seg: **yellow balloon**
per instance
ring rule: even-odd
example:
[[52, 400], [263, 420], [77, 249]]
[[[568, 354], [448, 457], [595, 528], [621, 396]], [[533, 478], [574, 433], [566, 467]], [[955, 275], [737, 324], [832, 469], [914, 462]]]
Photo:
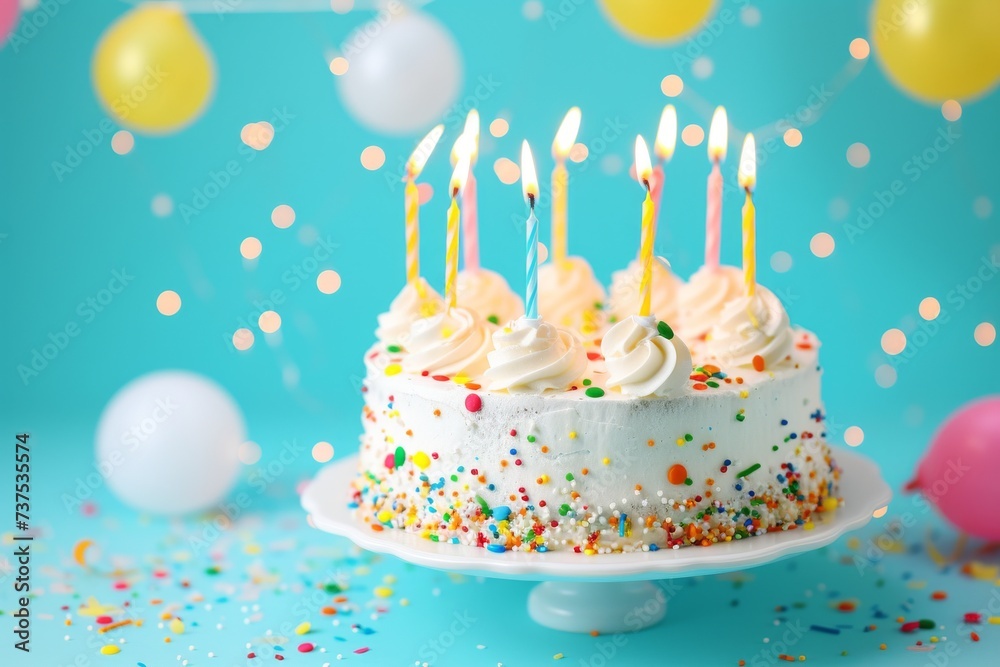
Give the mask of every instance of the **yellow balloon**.
[[625, 34], [640, 41], [662, 43], [678, 40], [699, 26], [708, 18], [715, 6], [715, 0], [601, 0], [601, 5], [611, 21]]
[[992, 88], [1000, 79], [1000, 0], [875, 0], [872, 15], [871, 33], [880, 61], [889, 75], [904, 91], [927, 101], [939, 102], [949, 99], [966, 99], [978, 96]]
[[92, 76], [97, 96], [104, 106], [124, 125], [143, 132], [164, 133], [178, 130], [194, 120], [206, 106], [214, 87], [215, 74], [211, 55], [185, 16], [177, 7], [161, 4], [144, 4], [129, 12], [106, 30], [99, 42], [92, 61]]

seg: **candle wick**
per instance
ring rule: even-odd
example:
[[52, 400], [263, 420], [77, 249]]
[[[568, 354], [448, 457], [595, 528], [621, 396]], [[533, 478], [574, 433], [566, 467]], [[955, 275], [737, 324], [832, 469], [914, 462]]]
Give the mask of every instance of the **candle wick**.
[[457, 187], [458, 186], [452, 188], [452, 195], [451, 195], [453, 199], [457, 197], [461, 188]]
[[643, 178], [643, 183], [648, 193], [651, 189], [650, 182], [648, 178]]
[[529, 202], [529, 206], [532, 212], [535, 206], [535, 195], [532, 193], [528, 193], [527, 197]]

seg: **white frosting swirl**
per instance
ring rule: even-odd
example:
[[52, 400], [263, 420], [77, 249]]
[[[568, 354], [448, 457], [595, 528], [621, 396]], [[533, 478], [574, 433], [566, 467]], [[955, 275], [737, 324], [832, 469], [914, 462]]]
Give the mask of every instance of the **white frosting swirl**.
[[[677, 322], [680, 310], [679, 292], [683, 285], [682, 281], [671, 272], [665, 259], [657, 257], [653, 263], [651, 298], [651, 312], [657, 317], [671, 324]], [[641, 303], [641, 291], [642, 265], [638, 260], [634, 260], [624, 269], [613, 273], [609, 304], [611, 312], [619, 321], [639, 312]]]
[[693, 367], [691, 355], [685, 343], [676, 334], [669, 339], [659, 333], [656, 318], [632, 315], [615, 324], [604, 336], [601, 347], [610, 375], [607, 382], [608, 387], [619, 387], [622, 393], [637, 396], [665, 396], [683, 386], [689, 378]]
[[490, 381], [489, 389], [494, 390], [505, 389], [511, 393], [543, 392], [548, 389], [564, 389], [580, 378], [587, 366], [587, 357], [582, 342], [576, 334], [556, 327], [540, 319], [529, 319], [521, 317], [493, 334], [494, 351], [488, 354], [489, 368], [484, 376]]
[[587, 337], [594, 336], [603, 326], [605, 317], [602, 309], [606, 296], [603, 286], [597, 281], [588, 262], [580, 257], [567, 257], [563, 263], [548, 262], [539, 268], [539, 309], [541, 317], [557, 326], [570, 329]]
[[385, 343], [401, 343], [406, 341], [409, 335], [411, 325], [418, 319], [435, 315], [444, 309], [443, 298], [432, 289], [423, 277], [414, 282], [406, 284], [390, 305], [389, 311], [377, 316], [378, 326], [375, 333], [378, 339]]
[[703, 267], [696, 272], [686, 284], [682, 285], [679, 293], [680, 309], [680, 316], [677, 322], [679, 331], [686, 340], [693, 342], [705, 336], [718, 321], [724, 307], [727, 303], [743, 294], [743, 272], [735, 267], [721, 265], [714, 269]]
[[507, 282], [500, 274], [486, 269], [480, 268], [474, 271], [464, 270], [458, 274], [457, 283], [458, 301], [484, 319], [496, 324], [502, 324], [520, 317], [523, 313], [523, 305], [520, 298], [512, 291]]
[[411, 327], [407, 345], [407, 355], [402, 361], [403, 370], [410, 373], [418, 373], [426, 370], [436, 374], [451, 375], [478, 375], [486, 369], [488, 352], [492, 349], [488, 328], [484, 322], [464, 308], [455, 307], [427, 318], [418, 319]]
[[777, 297], [764, 287], [757, 286], [755, 295], [751, 297], [742, 296], [729, 302], [723, 309], [718, 322], [711, 331], [706, 341], [706, 353], [725, 364], [751, 366], [755, 356], [762, 356], [766, 367], [772, 367], [786, 359], [793, 349], [793, 335], [785, 309]]

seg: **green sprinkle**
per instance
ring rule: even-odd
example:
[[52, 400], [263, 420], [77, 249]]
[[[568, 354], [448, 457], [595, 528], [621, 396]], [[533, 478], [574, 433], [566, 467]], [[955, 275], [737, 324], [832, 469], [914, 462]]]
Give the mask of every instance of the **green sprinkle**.
[[740, 422], [743, 422], [746, 418], [744, 413], [741, 412], [736, 415], [736, 420]]
[[594, 303], [594, 307], [595, 309], [600, 311], [604, 310], [604, 305], [602, 302], [598, 301]]
[[528, 435], [527, 438], [526, 438], [529, 443], [534, 443], [536, 440], [535, 436], [531, 435]]
[[669, 340], [674, 337], [674, 333], [671, 327], [665, 322], [659, 321], [657, 325], [657, 330], [660, 335]]
[[324, 585], [324, 591], [330, 594], [334, 594], [342, 592], [343, 590], [341, 586], [335, 583], [328, 583]]
[[597, 398], [604, 396], [605, 393], [604, 390], [599, 387], [588, 387], [585, 392], [588, 397]]
[[387, 346], [387, 351], [393, 353], [397, 353], [401, 351], [402, 350], [401, 346], [392, 344], [394, 345], [391, 345]]
[[495, 315], [491, 315], [486, 319], [493, 324], [499, 324], [499, 320], [498, 316]]
[[688, 442], [691, 442], [693, 439], [693, 435], [688, 433], [684, 435], [684, 440]]
[[536, 536], [535, 532], [533, 530], [529, 530], [526, 535], [526, 537], [529, 541], [534, 539]]
[[438, 542], [439, 540], [439, 536], [437, 535], [431, 535], [429, 539], [434, 542]]
[[693, 484], [693, 480], [690, 478], [686, 478], [684, 482], [684, 484], [688, 486], [692, 486]]
[[739, 478], [745, 477], [749, 475], [757, 470], [761, 467], [761, 464], [756, 463], [737, 474], [736, 477]]
[[936, 623], [932, 620], [928, 619], [921, 619], [919, 622], [919, 627], [922, 629], [932, 629], [936, 627]]
[[751, 505], [755, 505], [753, 506], [764, 504], [766, 501], [760, 498], [753, 498], [751, 501]]
[[708, 381], [707, 380], [706, 385], [713, 388], [718, 388], [719, 386], [720, 385], [716, 382], [712, 381]]
[[450, 513], [446, 513], [444, 514], [443, 515], [443, 520], [446, 522], [450, 522], [451, 517]]
[[573, 474], [571, 473], [567, 473], [565, 477], [566, 480], [569, 481], [573, 481], [575, 478]]
[[205, 573], [208, 575], [218, 575], [221, 571], [219, 567], [215, 566], [211, 566], [207, 568], [206, 567]]
[[458, 476], [454, 474], [453, 473], [450, 477], [451, 481], [456, 482], [458, 481]]
[[558, 511], [561, 516], [566, 516], [571, 510], [570, 506], [568, 504], [564, 503], [560, 507]]
[[480, 496], [477, 494], [475, 497], [476, 502], [478, 503], [485, 517], [492, 517], [492, 511], [489, 507], [488, 503]]
[[772, 451], [778, 451], [779, 447], [777, 445], [773, 445], [775, 446], [772, 446]]
[[394, 464], [396, 468], [400, 468], [405, 462], [406, 458], [406, 454], [404, 448], [399, 446], [395, 449], [394, 456]]
[[581, 383], [585, 386], [590, 386], [592, 383], [593, 382], [589, 379], [584, 379]]

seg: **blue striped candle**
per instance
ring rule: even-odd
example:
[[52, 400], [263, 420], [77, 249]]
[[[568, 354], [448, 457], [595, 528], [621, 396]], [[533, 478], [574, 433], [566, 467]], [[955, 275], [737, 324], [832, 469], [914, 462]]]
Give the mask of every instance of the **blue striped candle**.
[[538, 184], [536, 172], [530, 148], [525, 140], [523, 141], [521, 155], [521, 177], [523, 194], [529, 206], [529, 214], [526, 225], [526, 275], [525, 316], [529, 319], [538, 319], [538, 282], [537, 278], [538, 260], [538, 222], [534, 209], [538, 194]]

